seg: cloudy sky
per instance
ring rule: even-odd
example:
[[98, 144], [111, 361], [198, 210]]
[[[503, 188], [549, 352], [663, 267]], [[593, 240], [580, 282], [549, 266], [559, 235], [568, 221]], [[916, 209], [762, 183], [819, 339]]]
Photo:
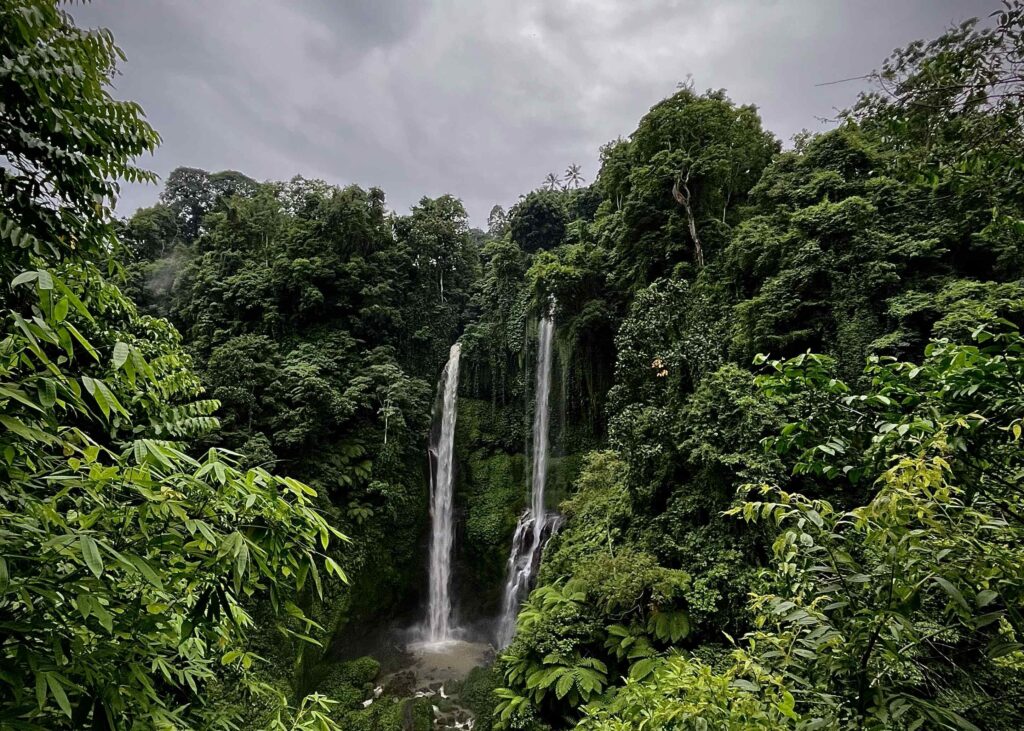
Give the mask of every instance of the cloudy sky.
[[[115, 94], [141, 103], [164, 142], [148, 166], [163, 176], [177, 166], [240, 170], [257, 179], [287, 179], [297, 174], [334, 182], [381, 186], [394, 210], [405, 211], [421, 197], [449, 192], [463, 198], [475, 224], [482, 226], [493, 203], [507, 205], [571, 162], [580, 163], [588, 180], [596, 174], [599, 146], [611, 139], [630, 134], [642, 114], [691, 74], [698, 89], [726, 87], [734, 101], [757, 104], [767, 127], [785, 141], [802, 129], [819, 129], [855, 96], [861, 82], [818, 85], [870, 72], [894, 48], [915, 39], [934, 37], [951, 23], [994, 11], [998, 0], [434, 0], [95, 0], [72, 11], [81, 25], [109, 27], [128, 56]], [[122, 214], [157, 200], [156, 186], [126, 188], [119, 208]]]

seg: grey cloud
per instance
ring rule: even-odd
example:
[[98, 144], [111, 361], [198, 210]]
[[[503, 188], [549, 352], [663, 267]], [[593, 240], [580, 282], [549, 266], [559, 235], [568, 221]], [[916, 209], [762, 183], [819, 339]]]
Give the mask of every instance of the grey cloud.
[[309, 16], [317, 19], [330, 33], [329, 39], [313, 39], [311, 47], [313, 57], [329, 63], [342, 62], [363, 56], [369, 49], [385, 47], [395, 44], [408, 35], [417, 26], [429, 9], [428, 4], [414, 0], [394, 0], [390, 2], [379, 2], [375, 0], [348, 0], [342, 3], [331, 0], [301, 0], [300, 5]]
[[[140, 102], [165, 141], [150, 165], [163, 176], [178, 165], [240, 170], [259, 179], [288, 179], [297, 173], [341, 184], [381, 185], [395, 210], [405, 210], [422, 196], [450, 192], [463, 198], [475, 224], [482, 225], [493, 203], [510, 204], [552, 172], [578, 161], [589, 179], [596, 175], [600, 145], [631, 132], [642, 114], [691, 73], [698, 89], [726, 87], [734, 101], [757, 104], [768, 127], [784, 140], [853, 102], [860, 84], [819, 84], [869, 72], [893, 49], [973, 15], [988, 15], [997, 0], [559, 0], [390, 0], [277, 0], [97, 0], [71, 10], [84, 24], [109, 26], [129, 56], [116, 93]], [[157, 189], [128, 186], [119, 207], [123, 213], [156, 200]]]
[[314, 17], [338, 31], [340, 36], [349, 39], [363, 39], [375, 44], [393, 43], [408, 34], [429, 9], [429, 5], [418, 0], [392, 0], [386, 3], [375, 0], [347, 0], [341, 3], [334, 0], [301, 0], [300, 4]]

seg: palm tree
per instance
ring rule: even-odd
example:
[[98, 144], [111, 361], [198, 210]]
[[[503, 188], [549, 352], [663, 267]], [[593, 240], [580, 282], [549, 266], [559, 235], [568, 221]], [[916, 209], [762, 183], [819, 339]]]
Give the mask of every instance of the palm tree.
[[570, 185], [574, 188], [579, 188], [584, 181], [584, 177], [582, 175], [580, 166], [574, 162], [568, 166], [565, 172], [565, 180], [568, 187]]
[[555, 173], [551, 172], [552, 173], [548, 173], [544, 181], [544, 186], [547, 190], [554, 191], [560, 187], [560, 180]]

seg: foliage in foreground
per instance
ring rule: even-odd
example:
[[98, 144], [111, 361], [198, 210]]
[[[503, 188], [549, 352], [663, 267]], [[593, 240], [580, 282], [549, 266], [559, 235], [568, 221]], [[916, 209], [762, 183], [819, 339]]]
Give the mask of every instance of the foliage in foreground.
[[[258, 694], [249, 672], [261, 660], [246, 647], [253, 599], [266, 595], [275, 609], [294, 618], [285, 631], [310, 624], [291, 600], [307, 583], [321, 591], [321, 565], [343, 579], [339, 566], [320, 553], [341, 536], [313, 507], [310, 487], [261, 469], [239, 470], [231, 455], [211, 450], [199, 458], [189, 455], [188, 441], [216, 426], [214, 401], [199, 399], [199, 383], [173, 329], [164, 321], [142, 316], [103, 273], [117, 271], [110, 257], [118, 248], [108, 210], [96, 201], [116, 194], [116, 179], [144, 177], [129, 161], [158, 140], [136, 105], [113, 101], [106, 90], [120, 53], [107, 32], [82, 32], [51, 2], [20, 0], [0, 4], [0, 80], [5, 104], [18, 110], [17, 118], [0, 126], [2, 208], [0, 214], [3, 329], [0, 335], [0, 683], [0, 726], [24, 729], [229, 727], [233, 713], [203, 697], [215, 679], [234, 678]], [[306, 704], [295, 723], [306, 729], [317, 711]]]
[[1019, 686], [1024, 663], [1021, 640], [1024, 574], [1020, 487], [1004, 476], [1018, 474], [1022, 461], [1019, 380], [1024, 373], [1024, 342], [1019, 333], [977, 330], [977, 346], [934, 342], [921, 365], [882, 359], [869, 366], [871, 389], [857, 393], [827, 373], [828, 360], [810, 356], [772, 364], [772, 374], [761, 379], [762, 388], [791, 395], [816, 390], [819, 403], [833, 403], [837, 410], [827, 418], [792, 422], [773, 443], [777, 448], [800, 451], [799, 473], [858, 475], [874, 483], [875, 496], [864, 506], [842, 511], [829, 502], [763, 485], [756, 499], [729, 511], [774, 533], [772, 568], [751, 604], [755, 625], [724, 672], [716, 673], [695, 658], [672, 655], [647, 680], [629, 682], [616, 696], [588, 707], [583, 729], [625, 729], [644, 719], [653, 728], [829, 728], [909, 729], [920, 728], [1016, 728], [1021, 724]]

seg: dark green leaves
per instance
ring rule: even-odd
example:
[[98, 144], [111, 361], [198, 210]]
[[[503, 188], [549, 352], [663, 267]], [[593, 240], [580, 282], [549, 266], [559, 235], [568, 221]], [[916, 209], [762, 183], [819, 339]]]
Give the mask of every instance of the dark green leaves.
[[70, 703], [61, 681], [61, 676], [55, 673], [47, 672], [45, 675], [46, 684], [61, 710], [70, 718], [72, 715], [72, 711]]
[[[313, 508], [314, 491], [300, 482], [238, 467], [232, 458], [213, 450], [196, 461], [181, 440], [216, 427], [216, 401], [196, 399], [201, 386], [173, 328], [165, 321], [142, 316], [113, 284], [111, 213], [96, 201], [112, 196], [114, 177], [140, 178], [129, 159], [156, 141], [136, 106], [112, 102], [105, 89], [118, 54], [107, 32], [83, 33], [51, 1], [17, 0], [0, 5], [0, 90], [12, 123], [0, 130], [0, 154], [6, 157], [0, 195], [0, 266], [5, 284], [0, 292], [3, 332], [0, 338], [0, 607], [6, 633], [18, 635], [18, 643], [0, 643], [0, 717], [30, 729], [212, 727], [217, 711], [194, 701], [213, 677], [210, 658], [242, 649], [252, 621], [241, 605], [263, 591], [296, 592], [296, 579], [340, 533]], [[325, 701], [307, 705], [323, 729]], [[46, 196], [36, 194], [36, 174], [46, 177]], [[22, 146], [26, 135], [48, 140], [46, 144]], [[247, 654], [241, 670], [251, 673], [254, 656]], [[260, 526], [250, 535], [239, 526]]]
[[653, 613], [648, 623], [648, 630], [657, 638], [663, 641], [677, 643], [690, 633], [690, 627], [689, 616], [685, 610], [670, 610], [664, 611], [660, 610]]
[[[144, 121], [138, 105], [113, 100], [107, 90], [121, 55], [108, 33], [89, 33], [76, 28], [62, 8], [45, 0], [17, 0], [0, 7], [0, 27], [12, 30], [3, 37], [0, 55], [5, 70], [0, 85], [7, 109], [16, 110], [0, 134], [0, 153], [4, 158], [3, 213], [0, 217], [0, 256], [5, 280], [10, 280], [36, 256], [47, 260], [48, 267], [64, 260], [107, 256], [111, 242], [110, 228], [105, 217], [109, 212], [100, 201], [113, 199], [116, 180], [123, 177], [132, 180], [149, 180], [151, 176], [132, 165], [132, 158], [154, 147], [159, 137]], [[35, 282], [40, 291], [51, 292], [55, 285], [44, 268], [36, 276], [22, 277], [17, 283]], [[39, 185], [46, 179], [46, 195], [40, 194]]]

